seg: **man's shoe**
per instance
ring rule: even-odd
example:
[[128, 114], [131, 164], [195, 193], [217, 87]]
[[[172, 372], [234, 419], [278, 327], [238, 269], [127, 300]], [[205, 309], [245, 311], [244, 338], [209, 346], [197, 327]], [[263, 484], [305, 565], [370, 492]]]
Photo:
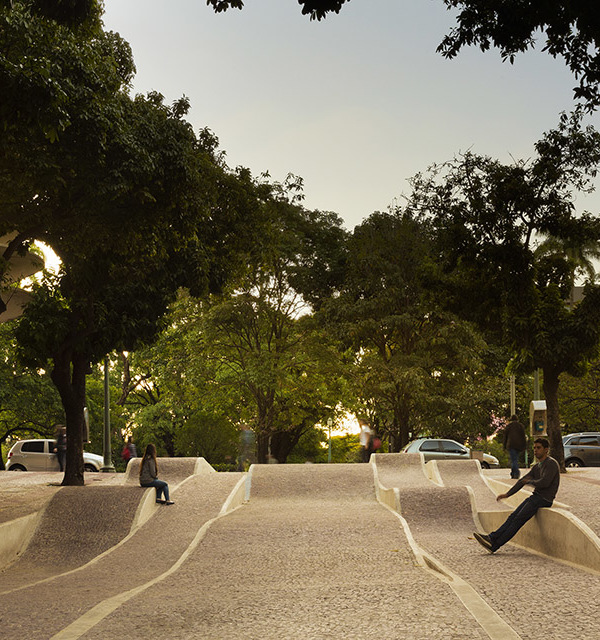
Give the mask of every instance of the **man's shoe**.
[[175, 501], [167, 500], [163, 503], [166, 505], [173, 505]]
[[165, 500], [161, 499], [156, 499], [156, 503], [161, 504], [165, 504]]
[[478, 542], [478, 543], [489, 551], [493, 553], [494, 552], [492, 548], [492, 542], [488, 535], [482, 534], [475, 532], [474, 537]]

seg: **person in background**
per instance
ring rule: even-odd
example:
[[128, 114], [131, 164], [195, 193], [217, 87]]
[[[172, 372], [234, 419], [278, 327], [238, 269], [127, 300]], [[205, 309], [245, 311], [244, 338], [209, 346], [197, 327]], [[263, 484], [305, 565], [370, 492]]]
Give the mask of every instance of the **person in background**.
[[372, 438], [372, 434], [371, 430], [367, 421], [361, 418], [358, 419], [359, 425], [361, 430], [359, 436], [359, 441], [361, 448], [361, 458], [362, 462], [369, 462], [371, 451]]
[[526, 449], [527, 443], [524, 425], [519, 422], [516, 415], [511, 415], [511, 422], [505, 427], [503, 443], [504, 449], [509, 452], [511, 463], [511, 478], [515, 479], [519, 479], [520, 475], [519, 462], [519, 454]]
[[132, 457], [133, 458], [137, 457], [137, 447], [133, 441], [133, 437], [129, 436], [127, 441], [122, 451], [121, 456], [127, 465], [129, 461]]
[[66, 428], [64, 425], [58, 425], [56, 435], [56, 444], [54, 450], [53, 450], [57, 457], [61, 473], [64, 472], [65, 468], [66, 456], [67, 443]]
[[[157, 461], [156, 448], [154, 444], [151, 443], [146, 446], [145, 452], [140, 464], [139, 480], [142, 487], [154, 487], [156, 490], [156, 502], [168, 505], [175, 504], [170, 499], [169, 494], [169, 490], [167, 482], [158, 479], [158, 465]], [[164, 499], [161, 498], [164, 494]]]

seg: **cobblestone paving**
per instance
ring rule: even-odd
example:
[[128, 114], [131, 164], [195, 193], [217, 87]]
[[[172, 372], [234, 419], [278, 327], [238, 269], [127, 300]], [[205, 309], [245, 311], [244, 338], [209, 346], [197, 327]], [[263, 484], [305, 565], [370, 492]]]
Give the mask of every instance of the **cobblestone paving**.
[[136, 508], [144, 491], [139, 487], [108, 486], [64, 487], [54, 495], [44, 510], [39, 524], [27, 548], [21, 558], [0, 574], [0, 591], [4, 591], [82, 566], [120, 541], [130, 532]]
[[[371, 465], [266, 465], [255, 468], [251, 502], [213, 524], [204, 539], [178, 571], [137, 596], [93, 627], [83, 638], [209, 639], [365, 638], [422, 640], [488, 638], [447, 585], [415, 565], [398, 519], [375, 502]], [[472, 585], [524, 640], [571, 638], [579, 640], [598, 640], [600, 614], [600, 577], [507, 545], [492, 556], [471, 539], [474, 528], [468, 491], [460, 485], [459, 472], [442, 472], [447, 487], [435, 487], [414, 464], [407, 474], [390, 464], [379, 469], [383, 485], [394, 486], [393, 479], [403, 478], [401, 497], [404, 515], [418, 544]], [[162, 509], [125, 543], [85, 569], [33, 586], [0, 595], [0, 638], [48, 639], [101, 601], [158, 577], [178, 560], [202, 524], [214, 517], [241, 474], [207, 474], [187, 481], [173, 494], [177, 504]], [[600, 474], [589, 473], [564, 479], [558, 499], [570, 505], [574, 513], [589, 523], [598, 509], [594, 497]], [[11, 503], [5, 513], [22, 511], [25, 504], [14, 504], [15, 484], [0, 471], [0, 518], [7, 501]], [[48, 499], [50, 487], [42, 486], [36, 497], [33, 482], [23, 482], [37, 505]], [[509, 473], [504, 469], [483, 472], [499, 478]]]
[[[507, 545], [493, 555], [484, 550], [472, 537], [474, 526], [466, 492], [458, 487], [426, 495], [415, 491], [411, 499], [408, 490], [401, 497], [404, 515], [418, 544], [424, 548], [472, 585], [485, 599], [515, 630], [525, 640], [570, 637], [582, 640], [596, 640], [600, 635], [600, 598], [600, 577]], [[540, 611], [552, 611], [552, 629], [538, 623]], [[595, 594], [590, 598], [585, 596], [585, 607], [581, 606], [582, 594]]]
[[[0, 595], [0, 637], [34, 640], [49, 638], [102, 600], [150, 580], [170, 568], [186, 549], [198, 530], [204, 523], [218, 514], [223, 503], [242, 475], [237, 473], [225, 474], [210, 473], [192, 477], [173, 493], [175, 505], [163, 507], [126, 542], [98, 561], [81, 570], [43, 583]], [[123, 628], [113, 629], [105, 638], [119, 638], [123, 637]], [[134, 512], [138, 504], [132, 504], [131, 508]]]
[[[177, 573], [144, 592], [82, 637], [89, 640], [109, 637], [111, 630], [127, 626], [129, 638], [296, 639], [350, 638], [355, 639], [466, 639], [487, 637], [447, 586], [432, 575], [415, 566], [399, 521], [375, 501], [371, 465], [265, 466], [254, 468], [251, 503], [215, 523], [198, 549]], [[135, 611], [136, 625], [130, 622]]]
[[496, 501], [496, 495], [488, 486], [482, 478], [479, 469], [478, 463], [474, 460], [462, 461], [454, 460], [439, 460], [437, 464], [442, 480], [446, 487], [459, 487], [468, 486], [472, 489], [478, 509], [487, 511], [496, 510], [506, 510], [508, 515], [509, 510], [506, 506]]

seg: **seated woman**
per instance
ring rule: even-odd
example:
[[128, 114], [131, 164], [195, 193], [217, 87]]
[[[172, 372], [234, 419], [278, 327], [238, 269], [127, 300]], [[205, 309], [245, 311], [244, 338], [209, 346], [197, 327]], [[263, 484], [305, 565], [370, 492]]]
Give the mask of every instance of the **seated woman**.
[[[156, 446], [151, 443], [146, 446], [145, 452], [140, 465], [139, 479], [141, 487], [155, 487], [156, 491], [156, 502], [168, 505], [175, 504], [169, 498], [169, 491], [167, 482], [158, 479], [158, 468], [156, 452]], [[164, 494], [164, 500], [160, 498]]]

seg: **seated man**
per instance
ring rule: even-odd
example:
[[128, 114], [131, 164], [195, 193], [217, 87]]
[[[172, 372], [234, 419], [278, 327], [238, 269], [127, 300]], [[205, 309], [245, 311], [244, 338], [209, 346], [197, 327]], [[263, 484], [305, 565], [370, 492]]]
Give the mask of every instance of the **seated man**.
[[521, 478], [508, 492], [497, 496], [497, 502], [514, 494], [526, 484], [534, 486], [534, 492], [516, 508], [499, 528], [488, 535], [474, 533], [475, 539], [484, 547], [492, 553], [496, 551], [513, 537], [526, 522], [534, 516], [539, 508], [551, 506], [558, 490], [560, 479], [560, 470], [557, 461], [549, 455], [549, 441], [544, 438], [537, 438], [534, 442], [534, 452], [537, 462], [528, 473]]

